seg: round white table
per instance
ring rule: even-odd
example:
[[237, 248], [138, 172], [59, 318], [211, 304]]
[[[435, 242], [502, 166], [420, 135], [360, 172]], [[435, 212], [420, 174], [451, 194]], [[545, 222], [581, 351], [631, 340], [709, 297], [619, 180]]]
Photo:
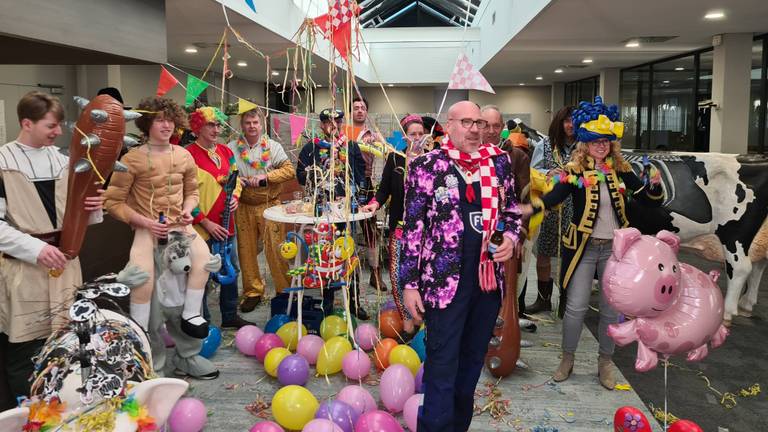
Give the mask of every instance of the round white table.
[[[298, 233], [303, 233], [307, 226], [323, 223], [333, 224], [360, 221], [373, 217], [375, 213], [371, 212], [358, 212], [347, 216], [335, 211], [328, 212], [322, 216], [316, 217], [311, 214], [303, 213], [289, 214], [285, 212], [283, 205], [278, 205], [265, 209], [263, 217], [268, 220], [280, 223], [285, 223], [299, 225]], [[297, 294], [297, 324], [298, 341], [302, 336], [302, 315], [303, 295], [304, 289], [295, 289], [302, 286], [302, 277], [295, 274], [292, 278], [286, 315], [290, 315], [294, 293]], [[351, 313], [348, 299], [349, 291], [349, 287], [345, 284], [342, 288], [344, 292], [343, 298], [345, 310], [348, 317]], [[351, 319], [347, 319], [348, 334], [350, 335], [356, 348], [358, 343], [354, 340], [354, 333]], [[302, 253], [297, 253], [294, 259], [294, 268], [298, 267], [302, 264], [301, 259]]]

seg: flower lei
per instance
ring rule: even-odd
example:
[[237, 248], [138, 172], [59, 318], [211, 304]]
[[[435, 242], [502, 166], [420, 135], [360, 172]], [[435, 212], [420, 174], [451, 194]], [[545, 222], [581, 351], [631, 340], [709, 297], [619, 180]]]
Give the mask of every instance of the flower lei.
[[146, 406], [139, 404], [134, 395], [119, 397], [104, 401], [100, 404], [79, 415], [74, 415], [62, 420], [66, 404], [61, 402], [56, 396], [49, 401], [39, 400], [31, 404], [27, 423], [23, 427], [23, 432], [50, 432], [56, 430], [65, 424], [76, 422], [79, 430], [96, 431], [100, 430], [109, 431], [114, 429], [116, 416], [121, 413], [126, 413], [137, 425], [137, 432], [152, 432], [160, 430], [154, 419], [149, 415]]
[[252, 161], [249, 156], [248, 151], [249, 149], [242, 137], [237, 140], [237, 148], [241, 158], [244, 162], [253, 168], [258, 170], [259, 169], [266, 171], [267, 165], [270, 159], [270, 151], [268, 147], [268, 139], [263, 134], [260, 141], [261, 153], [261, 159], [258, 161]]
[[[596, 173], [588, 175], [581, 174], [581, 175], [570, 174], [562, 176], [558, 175], [553, 176], [550, 182], [553, 185], [557, 183], [561, 183], [565, 184], [569, 183], [580, 188], [589, 188], [601, 182], [605, 182], [608, 175], [610, 175], [613, 170], [614, 163], [612, 158], [606, 158], [605, 163], [596, 167]], [[623, 182], [619, 186], [619, 192], [623, 194], [625, 191], [625, 186]]]
[[[337, 160], [335, 161], [335, 172], [339, 175], [343, 173], [347, 158], [347, 146], [344, 145], [344, 139], [341, 135], [335, 143]], [[324, 166], [328, 163], [330, 152], [331, 144], [324, 140], [316, 137], [312, 140], [314, 145], [320, 148], [319, 152], [321, 165]]]

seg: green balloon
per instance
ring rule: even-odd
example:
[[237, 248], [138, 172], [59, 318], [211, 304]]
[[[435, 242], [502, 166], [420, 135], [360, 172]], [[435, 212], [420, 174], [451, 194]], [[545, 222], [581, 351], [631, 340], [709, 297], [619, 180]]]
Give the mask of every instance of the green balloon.
[[510, 131], [507, 129], [503, 129], [501, 133], [501, 138], [504, 140], [508, 139], [510, 134]]

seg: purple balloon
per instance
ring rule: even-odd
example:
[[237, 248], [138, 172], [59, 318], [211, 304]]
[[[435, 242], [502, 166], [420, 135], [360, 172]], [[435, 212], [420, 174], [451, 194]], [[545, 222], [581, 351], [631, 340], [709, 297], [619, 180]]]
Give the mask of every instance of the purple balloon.
[[276, 423], [269, 421], [263, 421], [254, 425], [248, 432], [284, 432], [284, 429]]
[[266, 356], [269, 351], [274, 348], [281, 347], [285, 347], [284, 343], [280, 337], [273, 333], [267, 333], [257, 340], [255, 347], [255, 356], [259, 361], [263, 363]]
[[350, 379], [355, 380], [359, 380], [366, 376], [370, 373], [371, 363], [369, 356], [363, 350], [353, 350], [344, 355], [342, 362], [342, 368], [345, 376]]
[[394, 300], [390, 299], [382, 305], [381, 310], [381, 311], [388, 310], [396, 309], [396, 306]]
[[360, 416], [355, 424], [355, 432], [404, 432], [403, 428], [393, 416], [386, 412], [380, 410], [376, 410], [364, 414]]
[[277, 376], [280, 383], [284, 385], [296, 385], [303, 386], [307, 381], [309, 377], [309, 364], [305, 358], [298, 354], [293, 354], [283, 359], [280, 363], [277, 370]]
[[176, 403], [172, 410], [168, 419], [168, 424], [172, 432], [199, 432], [203, 430], [207, 421], [207, 411], [205, 406], [200, 400], [193, 398], [183, 398]]
[[327, 419], [313, 419], [304, 426], [301, 432], [344, 432], [338, 425]]
[[377, 406], [376, 402], [368, 390], [358, 385], [350, 385], [343, 388], [337, 395], [337, 400], [349, 404], [359, 415], [368, 412], [376, 410]]
[[403, 417], [405, 421], [406, 425], [411, 432], [417, 432], [417, 428], [418, 412], [419, 408], [423, 403], [423, 394], [413, 394], [406, 402], [403, 411]]
[[321, 403], [315, 415], [315, 419], [327, 419], [332, 421], [345, 432], [354, 432], [354, 426], [359, 416], [357, 412], [347, 403], [337, 400], [332, 400]]
[[378, 328], [372, 324], [368, 323], [364, 323], [359, 325], [355, 331], [355, 339], [359, 346], [364, 350], [369, 351], [373, 349], [379, 338]]
[[385, 407], [391, 412], [396, 413], [401, 412], [408, 398], [414, 394], [415, 381], [413, 375], [407, 367], [401, 364], [395, 364], [389, 366], [382, 374], [380, 382], [380, 398]]
[[424, 368], [424, 364], [422, 363], [417, 374], [415, 378], [415, 393], [423, 393], [422, 384], [423, 380]]
[[316, 363], [318, 355], [325, 342], [320, 336], [314, 335], [306, 335], [301, 337], [298, 343], [296, 352], [301, 355], [312, 365]]
[[247, 325], [237, 330], [235, 337], [235, 345], [241, 353], [247, 356], [256, 356], [256, 342], [263, 336], [264, 332], [259, 327], [252, 325]]

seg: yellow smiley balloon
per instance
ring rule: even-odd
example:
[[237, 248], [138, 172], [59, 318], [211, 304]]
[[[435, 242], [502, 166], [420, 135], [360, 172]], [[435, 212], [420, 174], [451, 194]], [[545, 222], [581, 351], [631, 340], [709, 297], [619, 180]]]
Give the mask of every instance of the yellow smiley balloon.
[[355, 243], [351, 236], [347, 236], [337, 238], [334, 242], [334, 250], [337, 258], [344, 260], [348, 259], [354, 254], [355, 248]]
[[298, 252], [298, 246], [293, 242], [283, 242], [280, 247], [280, 253], [283, 258], [287, 260], [294, 259]]

